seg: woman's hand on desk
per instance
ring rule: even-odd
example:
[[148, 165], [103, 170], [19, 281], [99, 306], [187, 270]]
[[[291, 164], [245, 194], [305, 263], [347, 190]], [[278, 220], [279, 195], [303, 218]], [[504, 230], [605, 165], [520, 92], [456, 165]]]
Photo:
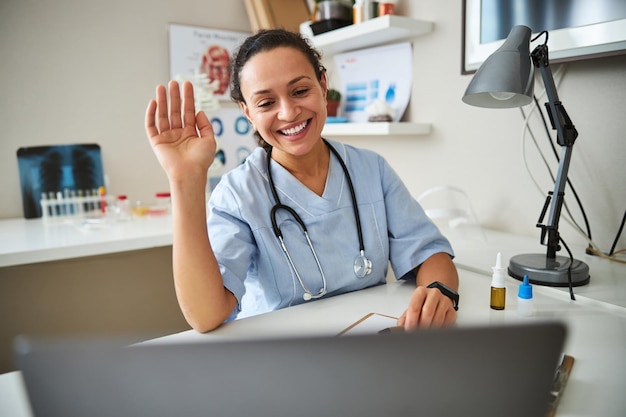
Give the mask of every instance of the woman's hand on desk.
[[424, 286], [418, 286], [413, 292], [408, 307], [398, 320], [398, 326], [402, 326], [407, 330], [414, 330], [420, 328], [445, 327], [453, 325], [456, 320], [456, 311], [454, 310], [452, 301], [435, 288], [427, 288]]
[[434, 281], [440, 281], [455, 291], [458, 291], [458, 274], [455, 266], [450, 256], [446, 253], [436, 253], [415, 269], [417, 287], [413, 292], [407, 308], [398, 320], [398, 326], [402, 326], [407, 330], [414, 330], [419, 328], [444, 327], [453, 325], [456, 321], [457, 314], [452, 301], [448, 296], [444, 295], [440, 289], [427, 287]]
[[156, 99], [150, 100], [146, 111], [145, 126], [147, 134], [154, 152], [170, 180], [193, 178], [201, 175], [206, 181], [206, 173], [214, 158], [216, 150], [216, 144], [212, 125], [203, 111], [195, 112], [194, 96], [192, 84], [187, 81], [183, 83], [183, 97], [181, 102], [179, 83], [175, 81], [170, 81], [168, 86], [169, 94], [169, 105], [166, 88], [162, 85], [156, 87]]

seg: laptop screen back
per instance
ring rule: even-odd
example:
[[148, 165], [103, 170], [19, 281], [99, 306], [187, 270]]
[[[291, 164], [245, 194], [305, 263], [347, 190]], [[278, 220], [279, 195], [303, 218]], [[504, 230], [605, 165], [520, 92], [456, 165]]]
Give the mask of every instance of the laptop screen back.
[[554, 323], [501, 327], [479, 327], [433, 330], [402, 334], [274, 339], [184, 344], [145, 344], [127, 347], [116, 347], [98, 343], [54, 342], [23, 338], [16, 343], [16, 358], [23, 375], [35, 417], [60, 416], [259, 416], [320, 416], [363, 417], [480, 415], [484, 416], [542, 416], [546, 414], [549, 391], [565, 337], [565, 326]]

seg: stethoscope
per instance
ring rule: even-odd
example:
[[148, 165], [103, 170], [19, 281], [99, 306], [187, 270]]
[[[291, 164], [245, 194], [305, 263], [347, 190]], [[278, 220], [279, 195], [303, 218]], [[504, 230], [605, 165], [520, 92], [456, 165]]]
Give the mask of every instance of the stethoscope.
[[[272, 148], [268, 150], [267, 163], [268, 180], [275, 203], [270, 212], [273, 230], [276, 236], [279, 240], [282, 248], [300, 284], [304, 291], [303, 297], [305, 301], [322, 297], [327, 293], [327, 282], [318, 257], [309, 237], [307, 229], [301, 217], [296, 213], [294, 209], [281, 203], [274, 184], [270, 165]], [[322, 278], [323, 286], [316, 295], [306, 287], [286, 247], [282, 233], [277, 224], [276, 219], [276, 212], [282, 209], [290, 213], [300, 226], [302, 230], [319, 269]], [[324, 143], [328, 146], [331, 151], [337, 158], [345, 174], [351, 195], [352, 203], [355, 217], [360, 248], [359, 249], [360, 254], [355, 258], [353, 267], [355, 275], [360, 279], [371, 273], [372, 269], [372, 263], [365, 255], [362, 231], [359, 212], [353, 185], [347, 168], [343, 160], [335, 148], [327, 141], [323, 139]]]

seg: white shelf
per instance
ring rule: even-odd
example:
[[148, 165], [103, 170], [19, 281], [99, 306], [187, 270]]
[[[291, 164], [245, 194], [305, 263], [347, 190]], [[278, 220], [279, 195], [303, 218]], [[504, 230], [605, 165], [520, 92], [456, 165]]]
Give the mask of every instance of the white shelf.
[[386, 15], [355, 24], [337, 29], [318, 35], [311, 37], [312, 41], [315, 47], [322, 50], [327, 55], [358, 49], [361, 49], [409, 39], [432, 32], [434, 23], [426, 21], [420, 21], [409, 17], [394, 15]]
[[335, 136], [377, 136], [400, 135], [425, 135], [431, 133], [431, 124], [423, 123], [397, 122], [393, 123], [389, 122], [366, 122], [364, 123], [334, 123], [326, 124], [322, 133], [330, 137]]
[[[348, 51], [378, 46], [390, 43], [409, 40], [415, 37], [433, 32], [433, 23], [428, 21], [422, 21], [404, 16], [392, 15], [386, 15], [360, 23], [351, 25], [311, 37], [312, 44], [326, 56]], [[350, 136], [427, 135], [433, 130], [431, 124], [421, 123], [400, 122], [396, 123], [374, 122], [372, 123], [334, 123], [328, 124], [324, 127], [323, 134], [330, 136]]]

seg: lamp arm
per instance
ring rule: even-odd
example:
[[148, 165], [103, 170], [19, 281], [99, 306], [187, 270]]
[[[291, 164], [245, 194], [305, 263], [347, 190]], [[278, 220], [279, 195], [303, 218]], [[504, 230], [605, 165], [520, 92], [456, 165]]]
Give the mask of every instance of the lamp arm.
[[[546, 105], [547, 112], [553, 128], [557, 131], [557, 143], [562, 146], [562, 152], [559, 163], [557, 175], [553, 192], [547, 197], [546, 205], [551, 202], [547, 224], [542, 224], [545, 211], [545, 206], [537, 225], [542, 229], [541, 243], [547, 245], [547, 257], [554, 260], [556, 253], [560, 248], [560, 239], [558, 227], [561, 211], [564, 201], [564, 192], [567, 180], [573, 145], [578, 135], [577, 131], [559, 99], [548, 58], [548, 48], [546, 43], [535, 48], [531, 55], [534, 64], [540, 71], [545, 88], [548, 101]], [[547, 242], [544, 241], [547, 234]]]

